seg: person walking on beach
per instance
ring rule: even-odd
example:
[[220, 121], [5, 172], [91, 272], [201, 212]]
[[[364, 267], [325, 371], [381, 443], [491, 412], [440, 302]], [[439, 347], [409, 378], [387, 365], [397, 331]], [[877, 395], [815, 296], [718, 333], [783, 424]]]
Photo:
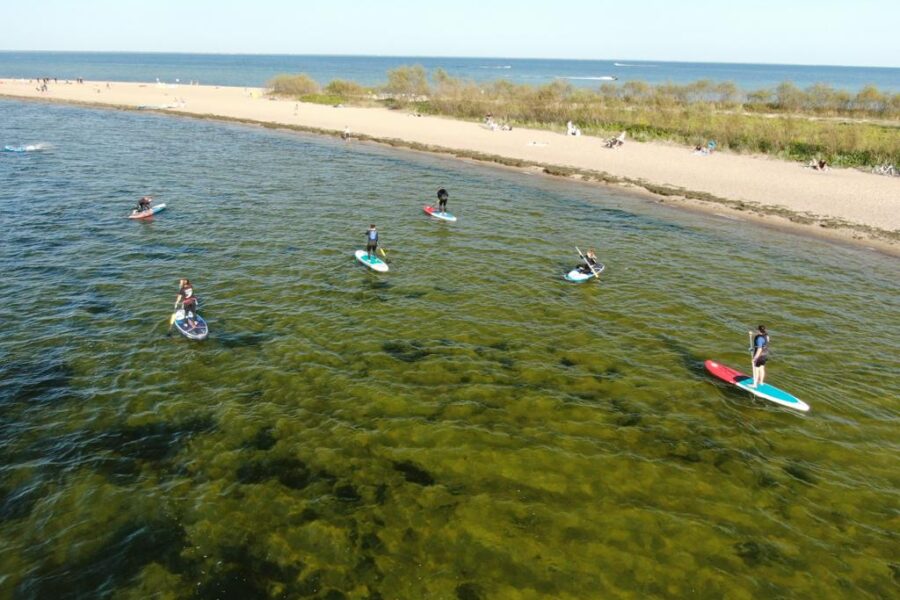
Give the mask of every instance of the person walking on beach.
[[375, 257], [378, 241], [378, 233], [375, 224], [371, 224], [366, 233], [367, 243], [366, 250], [370, 261]]
[[752, 340], [751, 353], [752, 359], [753, 387], [758, 387], [764, 383], [765, 375], [765, 366], [768, 358], [769, 346], [769, 337], [765, 325], [759, 325], [757, 332], [752, 331], [748, 332]]
[[438, 208], [441, 213], [446, 213], [446, 208], [447, 202], [449, 198], [449, 194], [445, 188], [440, 188], [437, 193], [438, 203]]

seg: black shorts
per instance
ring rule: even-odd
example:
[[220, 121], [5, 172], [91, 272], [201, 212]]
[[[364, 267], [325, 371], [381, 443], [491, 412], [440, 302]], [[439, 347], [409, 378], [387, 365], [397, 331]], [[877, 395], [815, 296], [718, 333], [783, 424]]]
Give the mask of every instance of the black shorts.
[[767, 361], [767, 356], [762, 356], [755, 360], [754, 365], [754, 366], [759, 367], [764, 367]]
[[369, 252], [374, 253], [377, 247], [377, 242], [368, 241], [366, 248], [367, 252]]

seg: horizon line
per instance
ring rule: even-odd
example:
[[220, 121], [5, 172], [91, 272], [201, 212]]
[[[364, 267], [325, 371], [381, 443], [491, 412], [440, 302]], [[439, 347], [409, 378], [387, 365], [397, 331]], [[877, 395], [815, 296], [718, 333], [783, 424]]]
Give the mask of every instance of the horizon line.
[[146, 54], [169, 55], [241, 56], [277, 56], [322, 57], [371, 58], [474, 59], [495, 60], [534, 60], [600, 62], [605, 61], [620, 62], [680, 64], [756, 65], [819, 67], [890, 69], [900, 69], [900, 66], [796, 63], [713, 61], [665, 60], [626, 58], [567, 58], [535, 57], [434, 55], [366, 54], [317, 53], [303, 53], [239, 52], [206, 52], [123, 50], [28, 50], [0, 48], [0, 53], [45, 53], [68, 54], [82, 53], [89, 54]]

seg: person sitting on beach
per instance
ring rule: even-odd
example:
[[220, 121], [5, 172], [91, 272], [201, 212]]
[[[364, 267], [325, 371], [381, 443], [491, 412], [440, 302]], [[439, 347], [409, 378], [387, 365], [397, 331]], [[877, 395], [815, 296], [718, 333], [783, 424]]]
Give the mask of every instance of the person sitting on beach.
[[447, 202], [449, 198], [449, 194], [445, 188], [440, 188], [437, 193], [438, 203], [438, 207], [440, 212], [445, 213], [446, 209]]
[[375, 224], [371, 224], [366, 233], [367, 241], [366, 250], [370, 261], [375, 257], [378, 241], [378, 233]]
[[626, 131], [622, 131], [617, 137], [608, 139], [605, 146], [608, 148], [616, 148], [620, 146], [624, 145], [626, 137]]
[[581, 136], [581, 130], [571, 121], [567, 121], [567, 130], [566, 135], [577, 136]]
[[139, 213], [144, 212], [150, 210], [150, 206], [152, 202], [152, 196], [145, 196], [139, 199], [136, 211]]
[[817, 163], [815, 168], [820, 171], [826, 171], [828, 167], [827, 166], [827, 162], [823, 159], [819, 159]]
[[714, 140], [710, 140], [707, 144], [707, 153], [710, 154], [714, 152], [717, 146], [717, 144]]
[[341, 134], [341, 138], [344, 140], [349, 140], [351, 136], [351, 132], [349, 126], [346, 126]]

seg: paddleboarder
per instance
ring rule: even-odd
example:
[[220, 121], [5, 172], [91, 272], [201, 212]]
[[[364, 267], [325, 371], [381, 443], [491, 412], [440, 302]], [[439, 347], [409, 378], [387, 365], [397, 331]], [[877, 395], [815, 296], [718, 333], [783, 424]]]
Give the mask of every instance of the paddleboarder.
[[599, 263], [594, 248], [590, 248], [582, 257], [585, 263], [578, 267], [579, 271], [585, 274], [594, 274]]
[[752, 358], [753, 387], [757, 387], [763, 384], [765, 379], [765, 366], [768, 358], [769, 346], [769, 337], [765, 325], [759, 325], [757, 332], [752, 331], [748, 332], [752, 340], [751, 352]]
[[437, 193], [438, 203], [438, 208], [441, 213], [446, 213], [446, 208], [447, 202], [449, 198], [449, 194], [445, 188], [440, 188]]
[[585, 255], [585, 258], [589, 266], [589, 271], [593, 272], [594, 268], [597, 266], [598, 262], [597, 256], [594, 248], [589, 248]]
[[378, 233], [375, 224], [371, 224], [369, 228], [366, 233], [367, 242], [366, 251], [370, 260], [375, 258], [375, 253], [377, 248], [378, 240]]
[[194, 319], [197, 306], [197, 299], [193, 292], [193, 287], [190, 281], [185, 278], [179, 279], [179, 291], [175, 303], [175, 309], [177, 309], [180, 302], [186, 318], [191, 329], [196, 326]]
[[137, 211], [139, 213], [146, 211], [150, 209], [150, 205], [152, 202], [152, 196], [145, 196], [140, 198], [138, 202], [138, 206]]

